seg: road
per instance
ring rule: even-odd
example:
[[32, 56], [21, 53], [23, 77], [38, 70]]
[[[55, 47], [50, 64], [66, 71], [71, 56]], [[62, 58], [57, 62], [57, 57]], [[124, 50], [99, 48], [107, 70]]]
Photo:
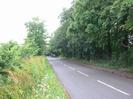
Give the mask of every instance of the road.
[[59, 79], [64, 86], [66, 90], [67, 90], [72, 99], [133, 99], [133, 80], [118, 76], [114, 74], [107, 72], [93, 69], [83, 66], [80, 64], [66, 60], [61, 59], [57, 58], [48, 57], [48, 59], [54, 70]]

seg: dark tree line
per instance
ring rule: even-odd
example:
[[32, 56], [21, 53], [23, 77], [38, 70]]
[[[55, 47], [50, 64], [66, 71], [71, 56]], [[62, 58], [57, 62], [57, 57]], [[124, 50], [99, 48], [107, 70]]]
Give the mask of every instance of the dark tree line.
[[131, 65], [133, 62], [133, 0], [74, 0], [71, 8], [63, 10], [62, 14], [60, 15], [61, 25], [55, 32], [50, 42], [50, 51], [55, 54], [60, 55], [62, 55], [68, 57], [76, 57], [84, 59], [105, 59], [112, 60], [116, 62], [119, 62], [125, 65]]

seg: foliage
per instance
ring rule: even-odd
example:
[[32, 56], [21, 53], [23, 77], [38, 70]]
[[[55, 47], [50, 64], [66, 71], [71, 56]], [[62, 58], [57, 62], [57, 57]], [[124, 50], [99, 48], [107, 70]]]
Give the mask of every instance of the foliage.
[[32, 52], [28, 54], [35, 55], [43, 55], [44, 53], [45, 48], [46, 44], [46, 40], [45, 42], [46, 38], [46, 32], [45, 34], [46, 30], [44, 29], [44, 25], [43, 21], [42, 21], [37, 17], [33, 18], [31, 18], [33, 19], [25, 24], [26, 26], [27, 31], [28, 33], [27, 37], [25, 41], [25, 48], [27, 48], [27, 47], [32, 49], [33, 48]]
[[35, 42], [30, 40], [29, 42], [28, 39], [24, 45], [22, 45], [22, 46], [20, 50], [21, 50], [21, 57], [24, 57], [22, 58], [32, 56], [36, 56], [38, 53], [39, 48]]
[[54, 36], [51, 41], [51, 45], [52, 51], [56, 51], [59, 55], [63, 55], [68, 57], [76, 57], [89, 60], [92, 59], [107, 59], [111, 61], [115, 61], [120, 63], [125, 66], [133, 64], [132, 58], [133, 50], [132, 52], [133, 44], [133, 13], [132, 15], [133, 9], [133, 1], [131, 0], [75, 0], [73, 3], [72, 7], [68, 9], [63, 11], [60, 17], [61, 19], [61, 25], [57, 30], [54, 35]]
[[24, 44], [20, 46], [15, 42], [11, 41], [0, 45], [0, 99], [48, 99], [52, 99], [56, 98], [67, 99], [66, 95], [62, 87], [58, 81], [51, 68], [46, 58], [38, 55], [44, 55], [44, 51], [46, 47], [46, 35], [43, 22], [38, 18], [34, 18], [30, 21], [25, 24], [27, 29], [28, 34]]
[[65, 96], [63, 88], [61, 87], [54, 74], [52, 70], [51, 69], [50, 65], [48, 63], [47, 59], [43, 57], [31, 57], [29, 58], [21, 60], [23, 61], [20, 68], [15, 67], [11, 69], [5, 69], [4, 71], [8, 74], [7, 77], [5, 77], [2, 75], [0, 75], [0, 98], [3, 99], [52, 99], [56, 97], [60, 97], [62, 99], [67, 99], [67, 97]]
[[14, 66], [18, 66], [20, 63], [20, 59], [23, 58], [32, 56], [43, 55], [44, 53], [44, 51], [46, 43], [45, 41], [46, 39], [45, 31], [43, 22], [38, 18], [33, 18], [32, 21], [30, 21], [25, 24], [27, 29], [28, 34], [24, 44], [20, 46], [15, 42], [11, 41], [7, 43], [4, 43], [0, 45], [0, 69]]
[[13, 66], [18, 66], [19, 64], [19, 62], [18, 62], [20, 58], [20, 50], [19, 52], [20, 47], [19, 46], [16, 42], [10, 41], [10, 42], [3, 44], [0, 45], [0, 68], [5, 68]]

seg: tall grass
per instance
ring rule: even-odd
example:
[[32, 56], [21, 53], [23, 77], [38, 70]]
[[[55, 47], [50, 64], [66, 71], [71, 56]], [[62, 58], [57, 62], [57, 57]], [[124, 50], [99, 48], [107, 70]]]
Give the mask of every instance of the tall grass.
[[60, 98], [61, 99], [65, 99], [67, 98], [64, 91], [62, 87], [57, 80], [56, 77], [53, 72], [46, 58], [42, 57], [29, 57], [31, 58], [24, 59], [22, 60], [21, 67], [13, 67], [10, 69], [6, 69], [4, 70], [5, 74], [4, 75], [0, 75], [0, 99], [56, 99]]

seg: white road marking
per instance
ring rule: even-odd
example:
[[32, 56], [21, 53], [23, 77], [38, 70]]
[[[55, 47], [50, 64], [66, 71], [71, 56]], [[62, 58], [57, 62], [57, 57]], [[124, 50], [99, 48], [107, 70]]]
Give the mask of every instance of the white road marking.
[[97, 82], [102, 84], [112, 89], [125, 95], [130, 96], [130, 94], [120, 90], [121, 89], [118, 89], [102, 81], [98, 80], [97, 81]]
[[70, 69], [74, 71], [76, 69], [72, 67], [67, 67]]
[[80, 71], [76, 71], [79, 73], [87, 77], [88, 77], [88, 75]]

